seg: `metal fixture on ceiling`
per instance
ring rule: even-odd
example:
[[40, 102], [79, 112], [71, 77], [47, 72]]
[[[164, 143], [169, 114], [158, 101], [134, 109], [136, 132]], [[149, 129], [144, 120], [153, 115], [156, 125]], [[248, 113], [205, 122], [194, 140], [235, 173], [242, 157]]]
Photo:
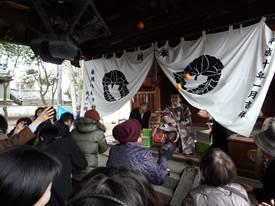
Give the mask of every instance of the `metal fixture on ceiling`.
[[[110, 35], [111, 33], [104, 21], [97, 10], [92, 0], [67, 1], [59, 0], [57, 2], [51, 1], [33, 0], [33, 5], [42, 21], [47, 32], [47, 34], [41, 35], [32, 41], [31, 46], [35, 53], [40, 54], [43, 60], [48, 61], [55, 61], [55, 63], [62, 63], [63, 59], [65, 59], [76, 62], [75, 60], [80, 57], [80, 50], [78, 46], [81, 43], [89, 39], [96, 39]], [[45, 58], [41, 55], [41, 51], [46, 51], [47, 57]], [[52, 58], [49, 58], [48, 54], [50, 54]]]

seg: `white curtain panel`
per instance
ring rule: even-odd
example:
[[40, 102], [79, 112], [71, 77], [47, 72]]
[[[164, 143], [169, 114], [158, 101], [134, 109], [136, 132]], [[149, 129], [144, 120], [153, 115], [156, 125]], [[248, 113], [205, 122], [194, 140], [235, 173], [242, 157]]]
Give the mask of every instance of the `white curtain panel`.
[[[243, 28], [235, 29], [229, 28], [229, 31], [211, 34], [203, 34], [200, 39], [193, 41], [186, 41], [182, 40], [176, 47], [170, 47], [167, 42], [163, 47], [155, 49], [155, 55], [160, 66], [171, 82], [183, 86], [179, 90], [183, 97], [193, 106], [200, 109], [206, 109], [213, 117], [218, 122], [225, 127], [235, 132], [245, 136], [249, 136], [256, 121], [274, 74], [275, 67], [274, 52], [275, 42], [274, 33], [270, 30], [262, 19], [258, 24], [253, 25]], [[191, 75], [189, 80], [184, 80], [184, 73], [188, 72]]]
[[93, 60], [84, 62], [84, 93], [83, 109], [84, 111], [95, 106], [97, 110], [103, 116], [110, 114], [121, 108], [126, 103], [136, 94], [143, 83], [152, 65], [154, 56], [153, 47], [151, 47], [145, 50], [139, 50], [132, 52], [125, 52], [121, 57], [103, 58]]

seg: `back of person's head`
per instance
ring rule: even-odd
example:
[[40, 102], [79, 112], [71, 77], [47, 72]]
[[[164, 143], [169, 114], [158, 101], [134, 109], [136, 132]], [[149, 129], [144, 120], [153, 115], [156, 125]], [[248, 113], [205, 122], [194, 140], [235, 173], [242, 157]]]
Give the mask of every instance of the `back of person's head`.
[[100, 121], [100, 116], [98, 112], [94, 109], [89, 109], [91, 110], [87, 110], [84, 115], [85, 118], [89, 118], [94, 120], [98, 122]]
[[66, 112], [62, 114], [60, 118], [61, 121], [65, 122], [69, 121], [73, 121], [74, 119], [73, 113], [72, 115], [70, 112]]
[[6, 133], [8, 128], [8, 124], [7, 121], [4, 116], [0, 114], [0, 130], [4, 133]]
[[141, 135], [141, 126], [139, 122], [135, 119], [129, 119], [117, 125], [113, 128], [112, 133], [113, 137], [121, 144], [125, 144], [129, 142], [136, 142], [139, 138]]
[[79, 191], [69, 200], [69, 206], [106, 206], [104, 205], [113, 206], [160, 206], [161, 204], [158, 196], [149, 182], [143, 174], [136, 172], [125, 169], [106, 168], [101, 167], [94, 170], [83, 179], [82, 184]]
[[48, 187], [53, 181], [54, 178], [60, 173], [61, 167], [60, 163], [55, 159], [47, 154], [36, 149], [30, 146], [22, 146], [18, 146], [12, 147], [0, 153], [0, 168], [2, 168], [0, 171], [0, 198], [1, 202], [5, 205], [13, 206], [24, 205], [33, 206], [43, 195]]
[[203, 174], [204, 182], [204, 183], [209, 185], [216, 186], [216, 187], [228, 184], [232, 182], [236, 175], [236, 168], [231, 158], [224, 152], [220, 149], [216, 148], [210, 148], [204, 155], [201, 160], [200, 165], [201, 170]]
[[49, 126], [41, 128], [40, 132], [39, 133], [39, 146], [43, 145], [47, 145], [56, 140], [61, 138], [59, 132], [58, 128], [55, 126]]
[[128, 205], [118, 199], [117, 198], [105, 195], [90, 195], [83, 197], [83, 198], [73, 202], [69, 203], [69, 206], [128, 206]]
[[55, 122], [55, 127], [57, 127], [59, 132], [59, 135], [62, 137], [66, 137], [70, 136], [70, 126], [67, 125], [62, 122], [62, 121], [59, 120]]

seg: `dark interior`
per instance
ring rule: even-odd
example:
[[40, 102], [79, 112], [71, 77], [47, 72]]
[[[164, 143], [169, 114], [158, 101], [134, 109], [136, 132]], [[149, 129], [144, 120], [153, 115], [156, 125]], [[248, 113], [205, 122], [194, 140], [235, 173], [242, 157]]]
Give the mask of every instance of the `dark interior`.
[[154, 42], [162, 42], [166, 40], [172, 41], [184, 36], [187, 39], [197, 38], [204, 29], [209, 33], [220, 31], [228, 29], [228, 25], [233, 24], [237, 28], [241, 22], [244, 25], [255, 23], [263, 16], [267, 16], [267, 22], [270, 27], [274, 27], [275, 23], [275, 0], [269, 0], [264, 1], [258, 0], [214, 0], [210, 1], [196, 0], [117, 0], [113, 1], [91, 0], [12, 0], [7, 1], [0, 0], [0, 40], [31, 46], [35, 54], [41, 56], [42, 60], [60, 64], [65, 59], [69, 59], [76, 65], [80, 58], [89, 59], [120, 52], [124, 49], [132, 49], [138, 46], [147, 46]]

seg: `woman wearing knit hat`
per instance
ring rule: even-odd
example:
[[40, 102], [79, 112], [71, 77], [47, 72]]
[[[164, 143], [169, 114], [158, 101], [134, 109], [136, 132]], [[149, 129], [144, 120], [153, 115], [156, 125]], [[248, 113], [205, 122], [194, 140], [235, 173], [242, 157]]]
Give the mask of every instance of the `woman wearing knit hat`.
[[84, 115], [85, 118], [89, 118], [94, 120], [98, 122], [100, 121], [100, 116], [98, 112], [94, 109], [90, 109], [92, 110], [87, 110]]
[[160, 155], [159, 159], [154, 158], [151, 153], [149, 149], [145, 149], [140, 145], [141, 139], [141, 127], [138, 121], [134, 119], [130, 119], [114, 127], [113, 132], [114, 137], [119, 143], [111, 148], [108, 159], [107, 164], [108, 167], [113, 167], [118, 168], [122, 167], [127, 169], [139, 171], [145, 175], [149, 180], [153, 184], [161, 184], [164, 182], [168, 175], [167, 159], [166, 155]]

